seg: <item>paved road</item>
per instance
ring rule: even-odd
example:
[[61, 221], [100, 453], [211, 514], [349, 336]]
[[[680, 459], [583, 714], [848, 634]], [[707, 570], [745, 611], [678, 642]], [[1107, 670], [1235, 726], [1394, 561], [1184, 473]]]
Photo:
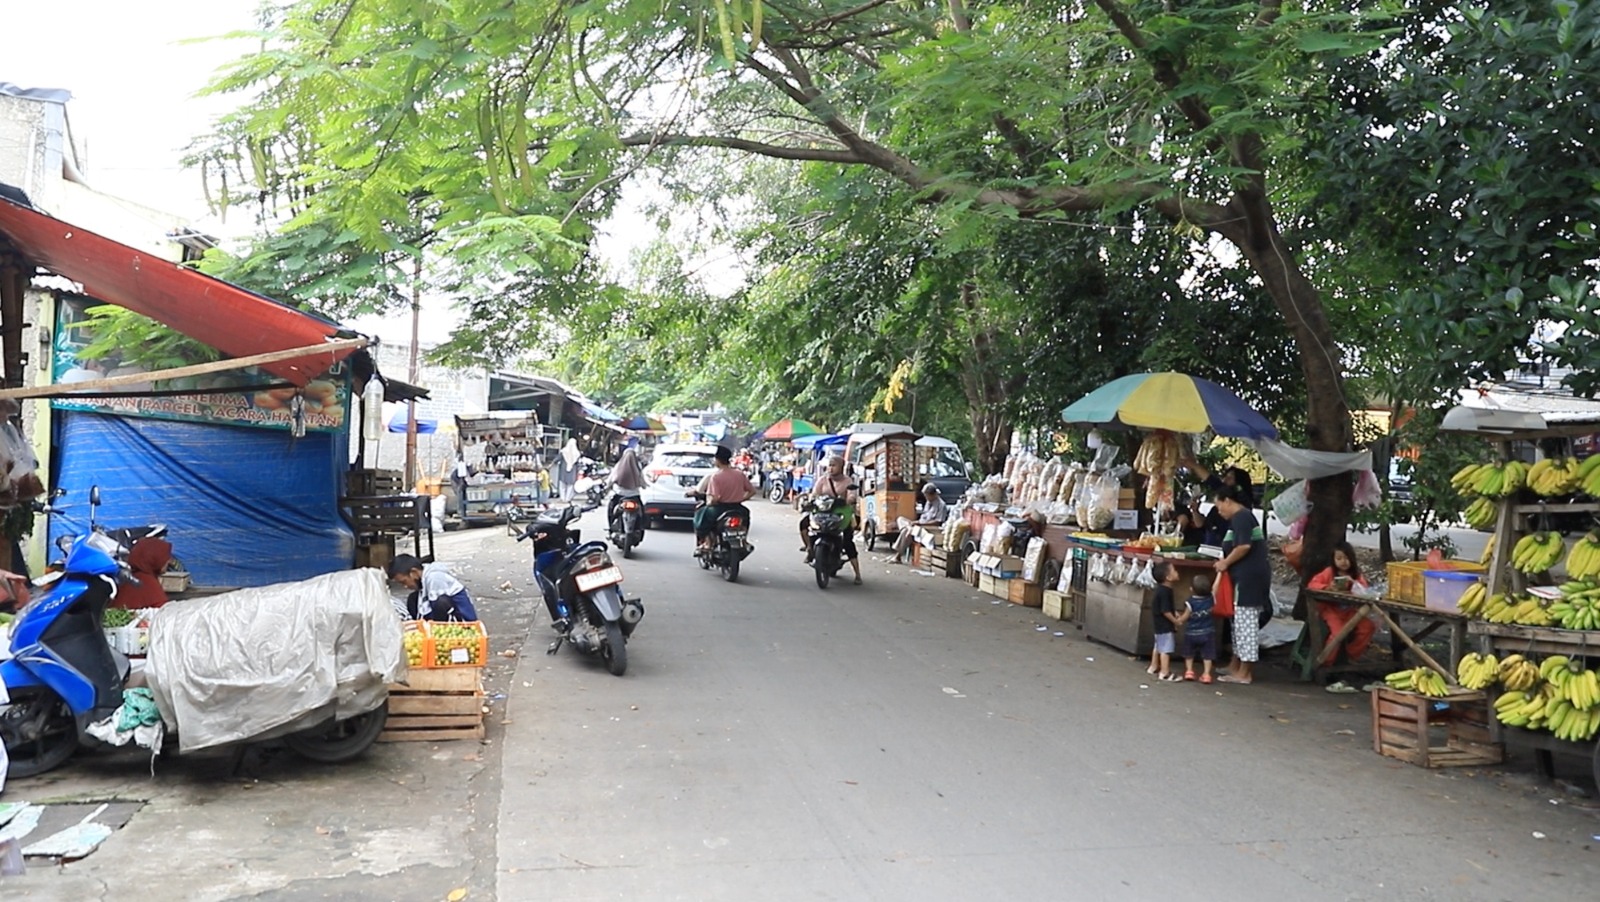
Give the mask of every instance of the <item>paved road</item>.
[[873, 563], [864, 586], [816, 590], [797, 558], [791, 513], [765, 505], [757, 507], [756, 552], [737, 586], [695, 568], [687, 532], [653, 532], [626, 572], [648, 606], [623, 679], [578, 656], [525, 656], [518, 670], [505, 741], [497, 882], [499, 899], [1152, 899], [1164, 895], [1249, 899], [1532, 899], [1581, 892], [1600, 878], [1595, 812], [1517, 778], [1415, 768], [1373, 754], [1364, 698], [1315, 692], [1283, 678], [1239, 689], [1151, 683], [1127, 656], [1041, 626], [1038, 611], [998, 605], [957, 583]]
[[794, 551], [793, 514], [763, 503], [756, 507], [757, 552], [735, 587], [694, 566], [688, 532], [653, 532], [625, 571], [649, 607], [622, 679], [572, 652], [543, 656], [545, 621], [532, 621], [526, 547], [491, 528], [441, 537], [440, 557], [458, 565], [495, 637], [488, 681], [493, 700], [487, 742], [387, 744], [351, 766], [313, 767], [284, 752], [251, 752], [238, 764], [217, 753], [151, 763], [137, 753], [91, 754], [45, 777], [8, 785], [5, 800], [143, 800], [134, 818], [85, 861], [0, 880], [0, 899], [97, 900], [439, 900], [458, 887], [472, 900], [1123, 899], [1176, 895], [1238, 899], [1553, 899], [1584, 893], [1600, 878], [1600, 818], [1587, 800], [1528, 779], [1526, 760], [1510, 771], [1426, 771], [1373, 755], [1363, 697], [1326, 695], [1269, 672], [1267, 682], [1239, 690], [1151, 683], [1128, 656], [1042, 626], [1038, 611], [996, 604], [961, 585], [873, 562], [865, 586], [816, 590]]

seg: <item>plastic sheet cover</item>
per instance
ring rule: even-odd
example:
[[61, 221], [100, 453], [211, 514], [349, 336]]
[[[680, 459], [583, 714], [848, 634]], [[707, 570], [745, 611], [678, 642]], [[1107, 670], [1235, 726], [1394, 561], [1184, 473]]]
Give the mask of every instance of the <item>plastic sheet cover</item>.
[[174, 553], [200, 586], [223, 588], [263, 586], [350, 568], [356, 541], [338, 510], [342, 473], [347, 467], [343, 433], [312, 432], [297, 440], [278, 430], [116, 416], [76, 411], [57, 411], [55, 486], [69, 493], [55, 503], [62, 511], [50, 518], [50, 543], [63, 534], [79, 535], [87, 530], [89, 488], [99, 484], [104, 502], [97, 513], [100, 525], [112, 528], [166, 523]]
[[386, 699], [386, 684], [405, 679], [406, 667], [401, 629], [381, 570], [367, 569], [327, 574], [313, 579], [176, 602], [161, 608], [152, 619], [147, 669], [150, 686], [167, 728], [176, 731], [183, 753], [247, 739], [258, 739], [313, 725], [332, 715], [347, 717], [369, 710]]

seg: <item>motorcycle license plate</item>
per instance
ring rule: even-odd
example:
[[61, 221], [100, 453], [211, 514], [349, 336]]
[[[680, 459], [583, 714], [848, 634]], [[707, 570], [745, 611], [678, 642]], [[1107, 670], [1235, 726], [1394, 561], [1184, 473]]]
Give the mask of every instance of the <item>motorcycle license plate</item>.
[[576, 586], [580, 591], [587, 592], [605, 586], [620, 583], [623, 578], [619, 567], [612, 566], [604, 568], [577, 574], [574, 578]]

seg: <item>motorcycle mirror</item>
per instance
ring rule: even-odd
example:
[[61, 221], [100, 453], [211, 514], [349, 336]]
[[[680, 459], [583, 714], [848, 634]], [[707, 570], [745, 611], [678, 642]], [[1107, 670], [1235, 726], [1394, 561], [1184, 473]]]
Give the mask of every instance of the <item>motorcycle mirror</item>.
[[101, 497], [99, 487], [96, 485], [91, 488], [89, 502], [93, 506], [97, 506], [101, 504]]

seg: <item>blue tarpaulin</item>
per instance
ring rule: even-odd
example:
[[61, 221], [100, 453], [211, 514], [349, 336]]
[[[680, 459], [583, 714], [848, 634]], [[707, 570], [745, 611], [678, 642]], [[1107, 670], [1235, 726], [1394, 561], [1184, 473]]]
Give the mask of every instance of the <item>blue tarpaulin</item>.
[[50, 483], [68, 491], [56, 504], [63, 509], [50, 517], [50, 547], [61, 534], [80, 534], [87, 529], [90, 487], [99, 485], [102, 499], [97, 523], [109, 528], [165, 523], [175, 556], [187, 567], [197, 585], [208, 587], [257, 586], [302, 579], [352, 567], [355, 538], [336, 508], [347, 454], [343, 432], [311, 432], [297, 440], [278, 430], [115, 416], [88, 412], [58, 411], [56, 431], [56, 478]]
[[577, 402], [580, 406], [591, 418], [601, 422], [610, 423], [616, 423], [622, 420], [622, 416], [580, 397], [574, 397], [573, 400]]

